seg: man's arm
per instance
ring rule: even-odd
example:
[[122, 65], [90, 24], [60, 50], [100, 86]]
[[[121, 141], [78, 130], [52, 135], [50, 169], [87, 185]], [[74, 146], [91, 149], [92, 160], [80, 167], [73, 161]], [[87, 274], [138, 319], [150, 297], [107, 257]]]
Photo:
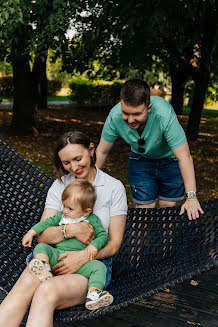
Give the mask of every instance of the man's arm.
[[[190, 153], [189, 148], [187, 141], [184, 144], [173, 150], [172, 151], [175, 156], [178, 160], [179, 165], [180, 169], [183, 179], [186, 193], [190, 191], [195, 191], [196, 193], [196, 184], [194, 168], [193, 161], [192, 157]], [[186, 209], [187, 211], [188, 217], [191, 221], [193, 219], [199, 218], [199, 214], [198, 211], [203, 214], [203, 211], [197, 198], [193, 199], [186, 199], [185, 203], [182, 205], [181, 209], [180, 214], [183, 214]]]
[[112, 143], [107, 142], [101, 137], [99, 144], [96, 150], [96, 165], [101, 169], [103, 167], [108, 155], [112, 148], [114, 144], [114, 142]]
[[[75, 224], [70, 224], [66, 225], [66, 233], [69, 238], [75, 237], [82, 242], [88, 244], [92, 241], [92, 237], [94, 234], [94, 230], [92, 226], [86, 222], [81, 222], [83, 223]], [[60, 226], [57, 226], [53, 227], [49, 227], [38, 236], [38, 243], [56, 244], [64, 240], [64, 238], [61, 231], [62, 227]], [[41, 221], [49, 217], [56, 215], [59, 211], [50, 208], [46, 208], [43, 213], [41, 219]]]

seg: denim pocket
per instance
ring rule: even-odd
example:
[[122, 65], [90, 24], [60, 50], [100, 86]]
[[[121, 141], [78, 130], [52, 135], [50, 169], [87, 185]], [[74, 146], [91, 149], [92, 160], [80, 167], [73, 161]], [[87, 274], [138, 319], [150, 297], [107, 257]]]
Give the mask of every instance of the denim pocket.
[[134, 160], [138, 160], [143, 157], [139, 154], [132, 152], [131, 151], [129, 158], [129, 159]]

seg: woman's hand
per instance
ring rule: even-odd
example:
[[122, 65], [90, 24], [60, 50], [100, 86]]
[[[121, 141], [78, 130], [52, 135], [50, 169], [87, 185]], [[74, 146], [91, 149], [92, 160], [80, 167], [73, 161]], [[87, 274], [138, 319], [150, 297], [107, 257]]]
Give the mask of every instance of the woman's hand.
[[91, 242], [95, 237], [95, 233], [94, 229], [92, 225], [85, 221], [83, 222], [72, 224], [74, 223], [66, 225], [66, 233], [69, 239], [70, 238], [74, 237], [78, 240], [85, 244], [89, 245]]
[[184, 214], [185, 210], [187, 211], [188, 219], [191, 220], [193, 219], [194, 220], [198, 218], [199, 218], [199, 211], [202, 215], [204, 213], [197, 198], [193, 199], [187, 199], [183, 205], [181, 207], [180, 215]]
[[24, 236], [22, 240], [22, 245], [25, 247], [31, 247], [32, 242], [33, 238], [37, 233], [32, 229], [30, 229]]
[[70, 251], [60, 254], [59, 258], [56, 260], [59, 260], [64, 259], [64, 260], [54, 266], [52, 269], [53, 272], [58, 275], [71, 274], [73, 274], [74, 273], [86, 263], [89, 261], [88, 257], [88, 252], [85, 250], [81, 250], [83, 251]]

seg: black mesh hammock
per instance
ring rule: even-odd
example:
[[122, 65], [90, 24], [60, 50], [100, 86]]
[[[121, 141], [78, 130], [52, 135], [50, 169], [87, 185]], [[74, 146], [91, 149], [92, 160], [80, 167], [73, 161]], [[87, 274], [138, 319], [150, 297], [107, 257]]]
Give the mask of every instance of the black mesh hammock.
[[[84, 305], [77, 306], [55, 312], [54, 321], [69, 323], [73, 321], [87, 319], [107, 314], [126, 306], [192, 277], [192, 276], [208, 270], [218, 265], [217, 248], [217, 199], [201, 203], [204, 213], [200, 218], [194, 221], [189, 221], [186, 215], [179, 216], [180, 207], [156, 209], [129, 209], [127, 223], [123, 242], [119, 252], [113, 259], [113, 274], [112, 281], [108, 290], [114, 295], [114, 301], [111, 306], [92, 312], [85, 309]], [[44, 173], [18, 154], [4, 142], [0, 141], [0, 235], [1, 239], [0, 250], [0, 289], [7, 293], [12, 287], [25, 267], [25, 259], [30, 250], [22, 247], [21, 242], [22, 237], [27, 230], [40, 219], [43, 210], [46, 193], [54, 179]]]

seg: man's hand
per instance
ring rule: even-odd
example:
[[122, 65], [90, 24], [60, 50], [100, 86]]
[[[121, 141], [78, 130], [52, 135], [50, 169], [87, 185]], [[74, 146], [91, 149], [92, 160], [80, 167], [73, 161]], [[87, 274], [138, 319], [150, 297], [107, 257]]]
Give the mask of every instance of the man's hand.
[[25, 247], [31, 247], [32, 242], [33, 238], [37, 233], [32, 229], [30, 229], [24, 236], [22, 240], [22, 245]]
[[82, 222], [74, 224], [67, 224], [66, 227], [66, 233], [69, 238], [75, 237], [76, 238], [83, 243], [89, 245], [91, 241], [95, 238], [95, 233], [94, 229], [92, 225], [85, 221], [83, 222]]
[[89, 261], [94, 260], [97, 255], [98, 251], [98, 249], [94, 246], [91, 244], [86, 248], [86, 250], [88, 253], [88, 257]]
[[74, 273], [86, 263], [89, 261], [88, 257], [88, 253], [85, 248], [85, 250], [79, 251], [70, 251], [60, 254], [58, 261], [62, 259], [64, 259], [64, 260], [57, 264], [52, 268], [53, 272], [58, 275], [71, 274], [73, 274]]
[[187, 199], [183, 205], [181, 207], [180, 215], [184, 214], [185, 210], [187, 211], [188, 219], [191, 220], [193, 219], [194, 220], [198, 218], [199, 218], [199, 211], [202, 215], [204, 213], [197, 198], [193, 199]]

